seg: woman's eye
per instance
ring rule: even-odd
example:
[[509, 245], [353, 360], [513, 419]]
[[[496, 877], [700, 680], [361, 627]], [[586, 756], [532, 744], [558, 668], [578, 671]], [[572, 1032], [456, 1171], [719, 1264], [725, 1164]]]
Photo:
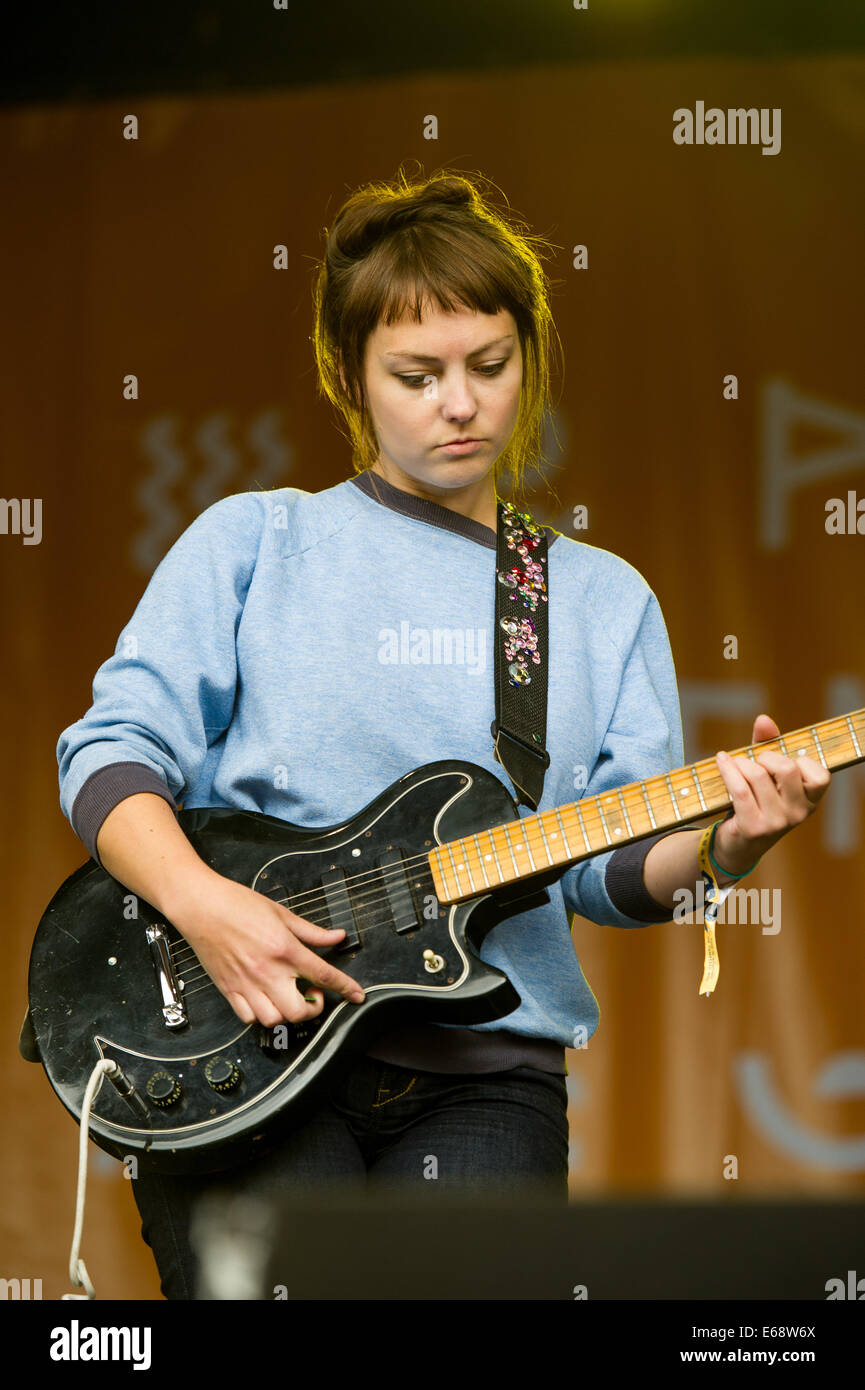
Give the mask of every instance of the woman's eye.
[[[422, 375], [412, 374], [397, 374], [399, 380], [412, 388], [417, 388], [425, 385], [434, 374], [430, 373]], [[496, 363], [484, 364], [476, 369], [483, 375], [489, 377], [498, 375], [503, 369], [506, 364], [506, 360]]]

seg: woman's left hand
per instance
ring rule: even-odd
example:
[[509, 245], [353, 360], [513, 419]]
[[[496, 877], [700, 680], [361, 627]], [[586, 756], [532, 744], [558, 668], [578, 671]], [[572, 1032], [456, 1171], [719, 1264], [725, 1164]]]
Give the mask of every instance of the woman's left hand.
[[[756, 753], [754, 760], [746, 756], [731, 757], [723, 751], [716, 756], [717, 765], [732, 802], [733, 815], [719, 824], [715, 834], [712, 858], [731, 875], [744, 874], [783, 836], [813, 813], [828, 788], [831, 774], [818, 760], [803, 755], [793, 758], [774, 751]], [[768, 715], [760, 714], [753, 725], [752, 744], [780, 737], [780, 729]]]

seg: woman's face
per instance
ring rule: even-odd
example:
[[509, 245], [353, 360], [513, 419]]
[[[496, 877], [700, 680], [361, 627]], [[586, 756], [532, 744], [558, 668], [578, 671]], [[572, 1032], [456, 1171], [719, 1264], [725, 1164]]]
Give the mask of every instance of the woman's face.
[[[515, 319], [507, 309], [491, 316], [463, 308], [451, 314], [427, 304], [420, 324], [407, 316], [392, 325], [379, 324], [367, 339], [362, 374], [369, 410], [380, 447], [378, 461], [396, 486], [409, 479], [434, 495], [436, 491], [470, 487], [488, 475], [511, 438], [518, 416], [523, 370], [522, 354]], [[447, 447], [453, 440], [476, 441], [460, 447]]]

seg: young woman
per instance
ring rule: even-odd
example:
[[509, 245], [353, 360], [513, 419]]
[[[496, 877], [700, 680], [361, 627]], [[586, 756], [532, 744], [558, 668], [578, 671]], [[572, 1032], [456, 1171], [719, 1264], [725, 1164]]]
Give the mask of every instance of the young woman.
[[[483, 765], [514, 791], [492, 751], [496, 480], [506, 466], [515, 479], [538, 453], [549, 392], [550, 315], [546, 277], [531, 241], [462, 174], [359, 188], [334, 218], [315, 287], [315, 349], [320, 385], [347, 423], [355, 475], [316, 494], [289, 488], [230, 495], [200, 515], [159, 564], [112, 657], [95, 674], [93, 706], [58, 741], [61, 805], [89, 850], [118, 881], [156, 906], [181, 932], [242, 1021], [270, 1026], [317, 1017], [327, 988], [362, 1008], [363, 991], [351, 973], [316, 953], [344, 938], [205, 866], [175, 821], [176, 804], [252, 809], [310, 828], [335, 824], [362, 809], [397, 779], [428, 762], [452, 757]], [[564, 1052], [595, 1032], [599, 1010], [573, 950], [569, 913], [624, 927], [670, 920], [675, 889], [696, 886], [698, 829], [680, 829], [574, 865], [549, 891], [550, 902], [500, 924], [485, 940], [482, 956], [505, 971], [521, 998], [520, 1007], [499, 1021], [463, 1027], [428, 1024], [391, 1030], [345, 1071], [312, 1117], [226, 1177], [138, 1176], [133, 1188], [167, 1297], [194, 1297], [194, 1267], [188, 1236], [191, 1205], [211, 1185], [265, 1193], [331, 1182], [457, 1186], [496, 1192], [541, 1183], [567, 1198], [568, 1148]], [[547, 529], [549, 586], [548, 767], [540, 810], [659, 773], [684, 763], [674, 667], [658, 602], [641, 576], [621, 558]], [[766, 753], [757, 760], [718, 758], [734, 812], [717, 827], [713, 853], [732, 881], [814, 808], [830, 778], [817, 762]], [[434, 660], [430, 635], [443, 629], [463, 634], [462, 660]], [[758, 717], [753, 741], [778, 736], [772, 719]]]

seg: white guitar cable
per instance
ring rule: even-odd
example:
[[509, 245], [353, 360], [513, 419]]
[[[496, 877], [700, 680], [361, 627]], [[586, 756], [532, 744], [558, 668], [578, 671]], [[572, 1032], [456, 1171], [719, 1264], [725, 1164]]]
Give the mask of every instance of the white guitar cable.
[[89, 1140], [89, 1123], [91, 1107], [106, 1075], [115, 1076], [120, 1070], [117, 1063], [108, 1059], [101, 1059], [94, 1067], [85, 1090], [80, 1124], [78, 1179], [74, 1229], [69, 1264], [69, 1275], [71, 1283], [76, 1287], [86, 1289], [84, 1294], [67, 1293], [61, 1296], [61, 1300], [95, 1299], [95, 1291], [83, 1260], [79, 1257], [84, 1215], [87, 1169], [87, 1148]]

